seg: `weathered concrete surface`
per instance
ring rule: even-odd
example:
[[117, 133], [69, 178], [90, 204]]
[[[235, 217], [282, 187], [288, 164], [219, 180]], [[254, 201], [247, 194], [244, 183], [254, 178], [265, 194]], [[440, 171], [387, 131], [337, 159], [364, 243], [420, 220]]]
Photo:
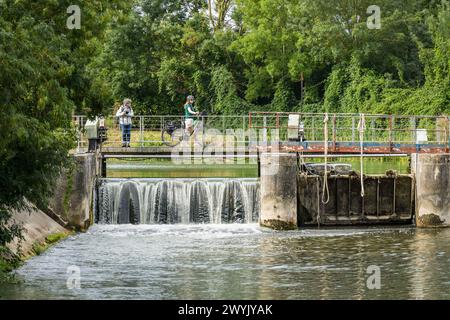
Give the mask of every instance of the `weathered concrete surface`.
[[7, 245], [13, 252], [17, 253], [17, 249], [20, 243], [20, 245], [22, 256], [30, 256], [34, 254], [32, 249], [34, 243], [43, 243], [49, 235], [60, 233], [68, 233], [68, 230], [64, 228], [39, 209], [35, 208], [29, 212], [25, 211], [16, 211], [14, 212], [10, 221], [22, 225], [24, 240], [20, 241], [16, 240]]
[[261, 157], [261, 202], [260, 225], [278, 230], [284, 230], [297, 229], [297, 159], [295, 154], [279, 153], [263, 153]]
[[416, 225], [419, 227], [450, 227], [450, 154], [413, 154], [411, 157], [411, 171], [416, 175]]
[[92, 153], [85, 153], [81, 154], [74, 154], [74, 168], [68, 170], [62, 174], [58, 181], [54, 196], [49, 202], [49, 208], [45, 211], [50, 215], [55, 214], [61, 217], [63, 221], [67, 222], [67, 226], [78, 231], [84, 231], [90, 226], [93, 221], [92, 216], [93, 199], [94, 193], [97, 166], [96, 155]]

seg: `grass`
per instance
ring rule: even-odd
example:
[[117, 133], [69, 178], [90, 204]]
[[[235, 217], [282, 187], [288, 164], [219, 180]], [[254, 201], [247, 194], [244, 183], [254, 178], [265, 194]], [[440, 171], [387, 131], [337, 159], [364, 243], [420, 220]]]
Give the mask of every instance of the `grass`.
[[[143, 131], [141, 138], [141, 133], [137, 130], [133, 129], [131, 133], [131, 147], [141, 147], [141, 139], [143, 141], [142, 146], [147, 147], [152, 146], [157, 147], [165, 145], [161, 141], [161, 131]], [[105, 147], [112, 147], [121, 145], [122, 138], [122, 134], [120, 129], [116, 127], [108, 128], [108, 140], [102, 145]]]

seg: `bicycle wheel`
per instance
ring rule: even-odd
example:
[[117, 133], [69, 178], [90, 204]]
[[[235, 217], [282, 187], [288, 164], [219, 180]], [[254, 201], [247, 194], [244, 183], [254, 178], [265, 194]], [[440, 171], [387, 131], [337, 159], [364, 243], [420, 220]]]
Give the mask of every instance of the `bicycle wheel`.
[[162, 130], [161, 137], [162, 141], [166, 146], [173, 147], [179, 144], [180, 144], [184, 137], [184, 130], [181, 128], [176, 128], [178, 129], [172, 128], [166, 128]]

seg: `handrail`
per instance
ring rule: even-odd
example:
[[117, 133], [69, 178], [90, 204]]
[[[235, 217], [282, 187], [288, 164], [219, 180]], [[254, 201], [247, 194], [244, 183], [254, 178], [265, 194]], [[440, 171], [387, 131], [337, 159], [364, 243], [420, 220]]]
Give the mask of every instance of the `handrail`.
[[[436, 116], [424, 115], [399, 115], [377, 114], [365, 114], [367, 127], [364, 133], [364, 140], [366, 145], [381, 143], [385, 143], [388, 148], [382, 152], [397, 152], [398, 144], [407, 145], [416, 145], [419, 150], [438, 148], [450, 150], [450, 118], [445, 115]], [[206, 129], [213, 129], [225, 136], [227, 129], [240, 130], [246, 133], [250, 130], [256, 131], [258, 138], [262, 136], [262, 143], [266, 143], [271, 136], [270, 128], [279, 130], [281, 144], [290, 145], [296, 145], [287, 140], [288, 121], [289, 115], [298, 114], [304, 126], [305, 135], [310, 144], [323, 143], [323, 113], [279, 112], [259, 111], [241, 115], [208, 115], [203, 117], [207, 122]], [[179, 115], [135, 115], [133, 123], [132, 145], [140, 147], [157, 146], [162, 146], [161, 132], [168, 121], [182, 122], [185, 116]], [[330, 150], [339, 151], [343, 144], [356, 142], [356, 123], [361, 114], [347, 113], [330, 113], [332, 129], [332, 139], [330, 143]], [[105, 118], [106, 124], [109, 129], [109, 139], [106, 143], [107, 146], [120, 146], [120, 133], [117, 116], [111, 115]], [[73, 121], [77, 129], [78, 137], [78, 147], [82, 148], [88, 145], [83, 130], [87, 115], [73, 115]], [[250, 142], [248, 137], [237, 138], [235, 142], [255, 145], [254, 141]], [[425, 141], [418, 140], [421, 134], [427, 135]]]

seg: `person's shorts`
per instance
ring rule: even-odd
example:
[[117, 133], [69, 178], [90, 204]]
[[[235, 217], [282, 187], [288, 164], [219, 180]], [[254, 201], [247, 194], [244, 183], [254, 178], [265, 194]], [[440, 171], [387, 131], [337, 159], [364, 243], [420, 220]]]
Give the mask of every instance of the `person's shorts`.
[[192, 128], [194, 124], [194, 123], [193, 119], [186, 119], [185, 122], [185, 127], [188, 128]]

